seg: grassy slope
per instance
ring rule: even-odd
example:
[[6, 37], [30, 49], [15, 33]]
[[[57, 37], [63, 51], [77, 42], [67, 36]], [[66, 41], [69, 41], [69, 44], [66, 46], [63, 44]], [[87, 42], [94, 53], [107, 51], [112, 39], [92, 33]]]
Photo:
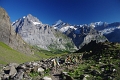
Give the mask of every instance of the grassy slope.
[[38, 57], [36, 58], [43, 59], [54, 57], [59, 57], [67, 54], [69, 52], [62, 51], [64, 52], [60, 51], [59, 52], [55, 51], [48, 51], [37, 48], [35, 48], [36, 50], [35, 51], [35, 55], [33, 55]]
[[0, 64], [6, 64], [12, 62], [21, 63], [29, 61], [37, 60], [37, 58], [36, 58], [31, 55], [29, 55], [23, 54], [14, 50], [5, 44], [1, 42], [0, 43]]
[[19, 52], [15, 50], [14, 50], [5, 44], [1, 42], [0, 43], [0, 64], [6, 64], [15, 62], [16, 63], [22, 63], [32, 61], [43, 59], [52, 57], [56, 57], [61, 56], [66, 54], [68, 54], [64, 52], [62, 53], [63, 52], [59, 53], [54, 53], [49, 51], [43, 50], [39, 50], [36, 48], [34, 48], [35, 52], [35, 54], [33, 55], [27, 55]]

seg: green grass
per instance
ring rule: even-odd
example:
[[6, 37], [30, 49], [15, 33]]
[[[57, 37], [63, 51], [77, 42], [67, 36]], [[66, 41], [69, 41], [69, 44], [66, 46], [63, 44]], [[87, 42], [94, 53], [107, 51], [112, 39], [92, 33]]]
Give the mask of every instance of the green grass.
[[59, 53], [55, 53], [51, 51], [41, 50], [35, 52], [35, 57], [36, 55], [39, 59], [43, 59], [55, 57], [59, 57], [67, 54], [67, 52]]
[[19, 52], [15, 50], [14, 50], [5, 44], [1, 42], [0, 43], [0, 64], [7, 64], [13, 62], [17, 63], [21, 63], [30, 61], [37, 60], [37, 58], [32, 56], [33, 55], [27, 55]]
[[66, 52], [57, 53], [57, 52], [42, 50], [38, 49], [34, 47], [35, 53], [34, 51], [34, 55], [27, 55], [19, 52], [13, 49], [7, 45], [2, 42], [0, 42], [0, 64], [6, 64], [15, 62], [16, 63], [22, 63], [32, 61], [43, 59], [49, 58], [52, 57], [57, 57], [67, 54]]
[[68, 52], [66, 51], [58, 50], [54, 50], [48, 51], [40, 48], [36, 46], [31, 47], [33, 48], [35, 53], [34, 56], [35, 56], [40, 59], [45, 59], [54, 57], [58, 57], [68, 54]]

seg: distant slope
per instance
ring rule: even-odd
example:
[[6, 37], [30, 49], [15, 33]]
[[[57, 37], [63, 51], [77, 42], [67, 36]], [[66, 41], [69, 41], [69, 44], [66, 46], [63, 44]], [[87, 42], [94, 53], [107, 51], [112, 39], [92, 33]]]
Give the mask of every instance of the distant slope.
[[2, 42], [0, 42], [0, 64], [5, 64], [13, 62], [11, 63], [15, 62], [16, 63], [21, 63], [29, 61], [37, 60], [37, 58], [36, 58], [31, 55], [27, 55], [19, 52], [11, 48]]

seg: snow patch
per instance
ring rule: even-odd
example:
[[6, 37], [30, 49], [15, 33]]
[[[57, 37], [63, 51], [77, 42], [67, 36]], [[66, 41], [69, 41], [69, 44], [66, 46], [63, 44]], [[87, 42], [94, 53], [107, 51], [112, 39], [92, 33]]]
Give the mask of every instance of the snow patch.
[[75, 29], [78, 29], [73, 26], [65, 26], [67, 27], [63, 27], [59, 30], [62, 32], [66, 32], [69, 28], [77, 30]]
[[62, 23], [62, 21], [60, 20], [58, 20], [55, 25], [52, 26], [54, 27]]
[[22, 18], [27, 18], [25, 16]]
[[39, 22], [35, 22], [31, 20], [31, 22], [35, 25], [42, 24]]
[[108, 34], [112, 32], [116, 29], [120, 29], [120, 26], [116, 27], [106, 28], [106, 29], [99, 31], [103, 34]]

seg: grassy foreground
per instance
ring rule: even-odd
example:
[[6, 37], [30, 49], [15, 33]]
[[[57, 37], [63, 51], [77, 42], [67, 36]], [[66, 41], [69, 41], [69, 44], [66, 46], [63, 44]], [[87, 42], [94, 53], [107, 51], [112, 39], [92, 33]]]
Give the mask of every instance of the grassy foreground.
[[29, 61], [37, 60], [39, 58], [34, 57], [31, 55], [29, 55], [23, 54], [11, 48], [2, 42], [0, 42], [0, 64], [7, 64], [13, 62], [17, 63], [21, 63]]
[[36, 48], [34, 48], [34, 55], [27, 55], [19, 52], [13, 49], [7, 45], [2, 42], [0, 42], [0, 64], [16, 63], [22, 63], [32, 61], [43, 59], [49, 58], [52, 57], [56, 57], [61, 56], [66, 54], [68, 53], [62, 52], [59, 53], [55, 52], [53, 54], [53, 51], [40, 50]]

